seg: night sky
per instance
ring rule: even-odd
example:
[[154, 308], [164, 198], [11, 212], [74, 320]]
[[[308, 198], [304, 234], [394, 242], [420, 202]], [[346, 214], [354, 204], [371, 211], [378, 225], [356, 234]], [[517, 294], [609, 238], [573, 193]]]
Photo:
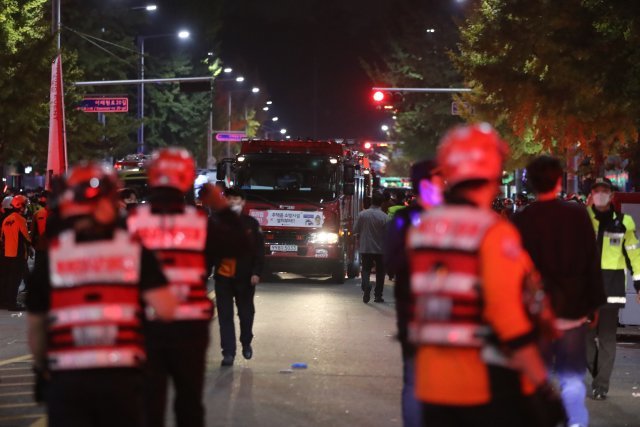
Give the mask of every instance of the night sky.
[[[382, 138], [380, 127], [385, 117], [373, 108], [370, 101], [370, 89], [372, 82], [361, 65], [361, 61], [379, 61], [395, 28], [402, 24], [402, 14], [427, 11], [430, 4], [439, 3], [435, 0], [223, 0], [221, 5], [222, 26], [216, 37], [216, 53], [228, 64], [245, 76], [249, 85], [257, 85], [266, 90], [274, 105], [273, 111], [280, 119], [278, 126], [286, 127], [293, 137], [337, 138]], [[172, 25], [186, 25], [203, 17], [203, 7], [213, 8], [209, 0], [185, 0], [177, 1], [161, 0], [163, 20], [171, 19]]]

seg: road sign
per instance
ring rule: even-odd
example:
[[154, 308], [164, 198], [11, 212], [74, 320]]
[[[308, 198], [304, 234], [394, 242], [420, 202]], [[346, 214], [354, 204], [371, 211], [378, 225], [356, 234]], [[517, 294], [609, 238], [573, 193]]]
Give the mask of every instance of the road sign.
[[216, 133], [215, 137], [216, 141], [223, 142], [238, 142], [242, 141], [243, 138], [246, 138], [246, 133], [238, 131], [227, 131], [229, 132]]
[[471, 114], [475, 113], [473, 108], [470, 104], [466, 102], [460, 103], [453, 101], [451, 105], [451, 115], [460, 115], [461, 110], [467, 111], [472, 113]]
[[128, 97], [105, 97], [87, 96], [82, 100], [78, 109], [79, 109], [85, 112], [114, 113], [121, 113], [128, 112]]

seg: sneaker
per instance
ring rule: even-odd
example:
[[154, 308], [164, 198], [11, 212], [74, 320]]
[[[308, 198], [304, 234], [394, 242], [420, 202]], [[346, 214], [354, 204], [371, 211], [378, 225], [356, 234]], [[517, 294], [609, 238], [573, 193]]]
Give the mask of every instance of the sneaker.
[[594, 389], [592, 392], [592, 396], [593, 400], [598, 400], [603, 401], [601, 400], [606, 400], [607, 394], [606, 392], [599, 390]]
[[229, 355], [225, 355], [224, 354], [223, 359], [221, 362], [221, 366], [226, 367], [228, 367], [233, 366], [234, 362], [234, 356]]
[[243, 348], [242, 352], [243, 356], [246, 360], [250, 360], [251, 359], [253, 354], [251, 345], [246, 345], [248, 346], [243, 346]]
[[370, 296], [371, 290], [370, 286], [369, 288], [364, 290], [363, 299], [363, 301], [364, 303], [368, 303], [370, 300], [371, 294]]
[[382, 297], [378, 297], [374, 299], [374, 302], [377, 303], [383, 303], [385, 302], [383, 298]]

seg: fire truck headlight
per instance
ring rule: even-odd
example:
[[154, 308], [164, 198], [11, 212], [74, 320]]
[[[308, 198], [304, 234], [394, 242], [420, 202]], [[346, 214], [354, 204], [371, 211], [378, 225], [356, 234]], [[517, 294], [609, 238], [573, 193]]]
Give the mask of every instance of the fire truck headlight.
[[330, 232], [317, 232], [315, 233], [311, 233], [309, 240], [309, 243], [318, 244], [334, 244], [338, 242], [338, 234]]

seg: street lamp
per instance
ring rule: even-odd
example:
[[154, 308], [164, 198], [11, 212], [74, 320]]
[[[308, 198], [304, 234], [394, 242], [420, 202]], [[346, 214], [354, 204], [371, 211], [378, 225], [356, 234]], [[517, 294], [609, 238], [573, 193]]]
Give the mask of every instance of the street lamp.
[[277, 117], [278, 116], [272, 118], [273, 123], [274, 122], [276, 122], [280, 119]]
[[280, 129], [280, 133], [284, 135], [288, 132], [287, 131], [285, 128], [281, 128], [283, 129]]
[[384, 123], [381, 127], [381, 129], [383, 132], [387, 132], [389, 130], [389, 126], [385, 124]]
[[271, 101], [266, 101], [266, 105], [272, 105], [273, 102]]
[[257, 87], [253, 87], [251, 91], [253, 92], [251, 93], [259, 93], [260, 91], [261, 90]]
[[230, 73], [234, 70], [230, 67], [227, 67], [223, 69], [223, 72], [228, 74], [229, 73]]
[[269, 111], [269, 107], [268, 106], [264, 106], [266, 107], [263, 107], [263, 111]]
[[245, 80], [243, 76], [240, 76], [235, 79], [236, 81], [236, 82], [242, 83], [240, 82], [244, 82], [244, 80]]
[[145, 39], [150, 39], [170, 37], [176, 36], [181, 39], [186, 39], [190, 37], [189, 31], [181, 30], [176, 34], [171, 33], [165, 34], [150, 35], [138, 36], [137, 40], [139, 45], [140, 65], [140, 79], [141, 81], [138, 90], [138, 118], [140, 121], [137, 138], [137, 152], [140, 154], [144, 154], [144, 66], [145, 44]]

